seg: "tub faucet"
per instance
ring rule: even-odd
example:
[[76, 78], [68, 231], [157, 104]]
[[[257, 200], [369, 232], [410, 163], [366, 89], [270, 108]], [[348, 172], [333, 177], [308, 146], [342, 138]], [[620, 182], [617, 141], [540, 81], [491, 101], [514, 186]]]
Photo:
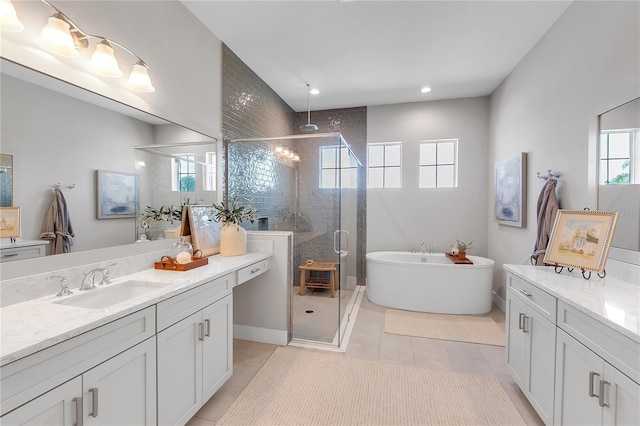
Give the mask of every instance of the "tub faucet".
[[437, 245], [435, 244], [431, 245], [430, 244], [429, 253], [434, 254], [435, 252], [435, 247], [437, 247]]
[[411, 253], [415, 253], [416, 252], [415, 245], [411, 244], [410, 243], [409, 248]]
[[424, 254], [427, 252], [426, 245], [427, 244], [423, 243], [421, 245], [421, 253]]

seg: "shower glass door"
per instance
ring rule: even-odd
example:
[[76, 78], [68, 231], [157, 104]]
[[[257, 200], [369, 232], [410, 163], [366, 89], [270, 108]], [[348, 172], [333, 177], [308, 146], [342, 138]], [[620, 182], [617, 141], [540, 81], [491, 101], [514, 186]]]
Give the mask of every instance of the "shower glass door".
[[345, 332], [350, 310], [353, 306], [356, 281], [356, 229], [357, 213], [356, 178], [360, 165], [340, 133], [296, 135], [279, 138], [231, 140], [227, 146], [228, 196], [252, 200], [252, 207], [257, 209], [263, 229], [275, 231], [293, 231], [294, 238], [291, 301], [291, 335], [293, 340], [335, 346], [340, 345]]

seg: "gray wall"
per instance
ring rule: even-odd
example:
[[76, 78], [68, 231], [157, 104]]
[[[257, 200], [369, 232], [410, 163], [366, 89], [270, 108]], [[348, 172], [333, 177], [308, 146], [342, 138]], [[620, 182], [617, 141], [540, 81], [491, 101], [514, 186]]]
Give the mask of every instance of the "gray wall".
[[[436, 243], [438, 252], [447, 251], [457, 238], [466, 241], [474, 240], [471, 254], [487, 255], [487, 213], [484, 207], [488, 192], [487, 177], [490, 173], [488, 165], [489, 127], [489, 97], [472, 98], [368, 107], [368, 143], [402, 141], [402, 189], [367, 189], [367, 252], [386, 250], [408, 250], [409, 244], [419, 245], [424, 242], [428, 246]], [[455, 188], [418, 188], [419, 169], [418, 164], [420, 140], [458, 138], [458, 176], [459, 186]]]
[[[594, 130], [597, 115], [640, 95], [640, 36], [639, 31], [640, 2], [574, 2], [544, 37], [528, 54], [491, 96], [491, 132], [489, 160], [490, 164], [522, 151], [529, 152], [527, 177], [529, 185], [527, 197], [529, 225], [523, 229], [498, 225], [488, 220], [488, 255], [497, 262], [493, 287], [501, 296], [505, 296], [503, 263], [523, 264], [533, 250], [536, 237], [536, 202], [544, 181], [536, 178], [536, 172], [551, 169], [561, 171], [559, 194], [562, 208], [581, 210], [586, 207], [595, 210], [597, 206], [594, 193], [595, 179], [589, 169], [595, 165], [589, 132]], [[486, 205], [491, 219], [493, 216], [493, 189], [490, 189]], [[489, 173], [486, 178], [490, 184], [494, 178]]]

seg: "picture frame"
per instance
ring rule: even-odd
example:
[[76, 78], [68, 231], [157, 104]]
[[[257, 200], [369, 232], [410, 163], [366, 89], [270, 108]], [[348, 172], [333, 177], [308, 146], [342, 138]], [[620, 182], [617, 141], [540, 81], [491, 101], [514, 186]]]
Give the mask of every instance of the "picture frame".
[[604, 271], [605, 265], [619, 212], [605, 211], [573, 210], [564, 210], [560, 209], [557, 213], [544, 259], [544, 263], [551, 265], [580, 269], [584, 271], [594, 271], [600, 274]]
[[20, 236], [20, 207], [0, 207], [0, 238], [14, 238]]
[[181, 231], [181, 235], [191, 235], [191, 242], [193, 247], [194, 253], [199, 250], [202, 252], [202, 257], [209, 256], [220, 253], [220, 239], [222, 223], [215, 221], [212, 210], [212, 206], [198, 205], [185, 206], [185, 210], [183, 216]]
[[138, 211], [138, 177], [134, 174], [117, 172], [102, 170], [96, 170], [96, 203], [97, 219], [135, 218]]
[[526, 213], [527, 207], [526, 203], [527, 183], [526, 179], [527, 167], [527, 152], [522, 152], [506, 159], [495, 163], [495, 185], [494, 220], [498, 224], [522, 228], [526, 227]]

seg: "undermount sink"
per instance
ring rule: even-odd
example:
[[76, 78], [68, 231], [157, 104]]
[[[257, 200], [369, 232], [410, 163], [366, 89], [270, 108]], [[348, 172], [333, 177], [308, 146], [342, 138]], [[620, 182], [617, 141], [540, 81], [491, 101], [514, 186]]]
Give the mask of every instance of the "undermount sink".
[[81, 294], [55, 301], [54, 303], [79, 307], [95, 309], [101, 309], [124, 301], [164, 287], [169, 283], [158, 283], [139, 280], [131, 280], [120, 283], [82, 292]]

